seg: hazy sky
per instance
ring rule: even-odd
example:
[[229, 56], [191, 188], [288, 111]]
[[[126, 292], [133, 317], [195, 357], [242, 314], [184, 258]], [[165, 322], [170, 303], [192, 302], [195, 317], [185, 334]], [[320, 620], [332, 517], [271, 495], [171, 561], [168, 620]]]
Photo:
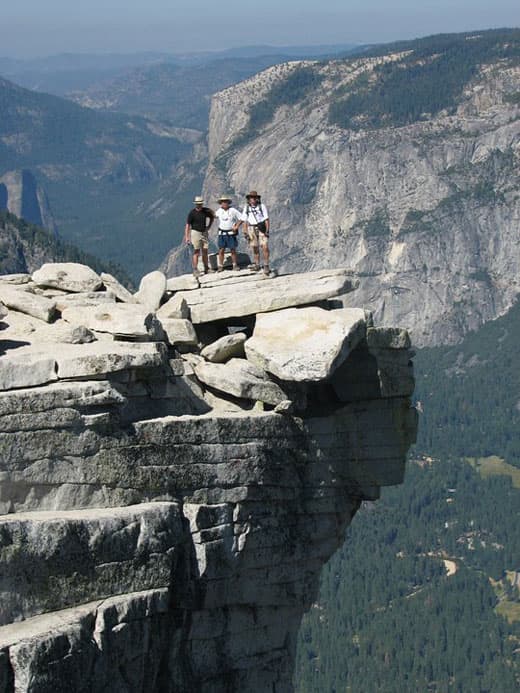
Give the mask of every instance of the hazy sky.
[[16, 2], [4, 2], [0, 17], [0, 56], [29, 57], [65, 52], [135, 52], [144, 51], [187, 52], [259, 44], [282, 45], [376, 42], [415, 37], [435, 33], [520, 25], [520, 0], [330, 0], [263, 0], [246, 4], [243, 0], [230, 0], [218, 3], [212, 0], [88, 0], [80, 4], [78, 0], [16, 0]]

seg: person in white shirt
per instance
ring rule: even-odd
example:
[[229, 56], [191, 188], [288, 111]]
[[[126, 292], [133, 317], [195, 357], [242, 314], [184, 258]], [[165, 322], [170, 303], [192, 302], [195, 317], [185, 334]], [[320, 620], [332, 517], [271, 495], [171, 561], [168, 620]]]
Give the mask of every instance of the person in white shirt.
[[254, 258], [254, 262], [250, 267], [258, 272], [260, 265], [259, 246], [262, 250], [264, 264], [263, 268], [264, 274], [269, 275], [270, 271], [269, 264], [269, 248], [268, 243], [270, 223], [269, 218], [268, 211], [265, 205], [261, 202], [261, 198], [257, 191], [253, 190], [246, 195], [247, 202], [242, 211], [242, 221], [245, 225], [245, 230], [244, 234], [249, 243], [253, 253]]
[[242, 222], [242, 215], [237, 209], [231, 206], [232, 200], [230, 196], [222, 196], [217, 199], [221, 207], [214, 213], [218, 221], [218, 272], [223, 271], [224, 255], [226, 249], [230, 250], [234, 270], [239, 270], [237, 259], [238, 233], [239, 228]]

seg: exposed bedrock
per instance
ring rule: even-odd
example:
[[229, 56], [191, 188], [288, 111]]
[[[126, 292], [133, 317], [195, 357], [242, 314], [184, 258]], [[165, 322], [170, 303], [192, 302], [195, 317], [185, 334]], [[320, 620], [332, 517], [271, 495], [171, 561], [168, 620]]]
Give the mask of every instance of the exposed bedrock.
[[[259, 191], [271, 215], [270, 249], [274, 268], [301, 271], [331, 266], [350, 267], [360, 280], [359, 291], [349, 296], [348, 305], [371, 309], [378, 324], [398, 325], [412, 329], [414, 344], [430, 346], [460, 342], [464, 335], [508, 311], [518, 298], [520, 262], [519, 218], [520, 212], [520, 69], [516, 61], [489, 57], [474, 74], [458, 98], [456, 109], [444, 109], [437, 114], [423, 113], [415, 123], [393, 125], [389, 108], [386, 121], [371, 127], [374, 114], [368, 110], [353, 117], [351, 126], [339, 127], [331, 116], [345, 96], [362, 99], [381, 88], [396, 96], [388, 84], [382, 87], [377, 75], [393, 73], [392, 63], [404, 67], [411, 53], [397, 51], [384, 56], [325, 61], [294, 61], [267, 69], [213, 96], [209, 127], [209, 162], [203, 190], [206, 199], [213, 200], [225, 189], [240, 203], [245, 203], [244, 193], [253, 188]], [[313, 74], [313, 86], [292, 92], [286, 81], [299, 75]], [[175, 257], [172, 252], [163, 265], [171, 269]], [[417, 52], [417, 70], [425, 57]], [[280, 105], [280, 93], [292, 94]], [[273, 107], [261, 112], [258, 105]]]
[[[315, 599], [321, 568], [344, 539], [345, 530], [363, 500], [376, 500], [382, 486], [401, 483], [406, 453], [416, 434], [416, 414], [409, 401], [414, 387], [409, 337], [404, 330], [373, 327], [370, 315], [359, 309], [336, 309], [328, 299], [353, 288], [346, 273], [331, 272], [330, 280], [321, 272], [314, 298], [308, 288], [302, 308], [276, 303], [278, 279], [261, 280], [260, 309], [280, 322], [255, 320], [252, 295], [232, 276], [233, 292], [242, 296], [234, 313], [222, 299], [226, 280], [181, 282], [184, 311], [194, 308], [196, 344], [173, 345], [161, 329], [145, 334], [136, 326], [134, 339], [118, 325], [113, 334], [89, 327], [93, 343], [63, 343], [71, 329], [58, 310], [53, 323], [9, 308], [0, 312], [0, 503], [0, 692], [223, 692], [291, 692], [294, 646], [302, 615]], [[239, 322], [242, 351], [207, 346], [236, 331]], [[167, 288], [158, 311], [149, 314], [159, 324], [170, 300], [179, 311], [179, 297]], [[289, 317], [297, 368], [291, 371], [284, 324]], [[17, 291], [35, 291], [34, 280], [10, 279]], [[205, 321], [202, 304], [216, 300], [215, 319]], [[126, 305], [141, 315], [144, 308], [129, 296]], [[107, 286], [99, 287], [99, 311], [102, 307]], [[220, 349], [219, 364], [204, 358]]]

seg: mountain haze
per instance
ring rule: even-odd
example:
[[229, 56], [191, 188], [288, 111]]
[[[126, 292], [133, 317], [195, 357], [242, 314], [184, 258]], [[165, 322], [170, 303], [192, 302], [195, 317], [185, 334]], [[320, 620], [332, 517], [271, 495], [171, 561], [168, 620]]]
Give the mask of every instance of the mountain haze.
[[211, 96], [217, 92], [252, 76], [270, 66], [286, 62], [291, 59], [317, 57], [347, 51], [347, 46], [286, 47], [252, 46], [227, 51], [182, 57], [173, 56], [167, 60], [133, 69], [114, 79], [81, 91], [72, 92], [68, 96], [79, 104], [97, 109], [112, 110], [162, 119], [172, 125], [207, 131]]
[[47, 196], [53, 217], [63, 237], [89, 252], [123, 264], [136, 275], [154, 267], [172, 244], [172, 228], [176, 201], [184, 207], [183, 186], [188, 186], [187, 199], [192, 197], [191, 185], [199, 189], [200, 183], [199, 160], [205, 157], [205, 146], [199, 144], [199, 134], [174, 128], [141, 117], [95, 111], [54, 96], [29, 91], [0, 78], [0, 176], [11, 170], [27, 169]]

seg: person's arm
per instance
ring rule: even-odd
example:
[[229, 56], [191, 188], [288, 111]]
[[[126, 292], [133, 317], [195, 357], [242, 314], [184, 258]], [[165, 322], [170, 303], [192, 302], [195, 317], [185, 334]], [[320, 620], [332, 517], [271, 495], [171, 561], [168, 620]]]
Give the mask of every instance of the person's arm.
[[191, 222], [191, 212], [187, 215], [187, 219], [184, 232], [184, 239], [186, 243], [189, 243], [191, 239], [190, 240]]
[[247, 227], [248, 223], [247, 206], [244, 206], [241, 216], [241, 221], [240, 223], [244, 225], [244, 236], [247, 237]]
[[262, 204], [262, 210], [264, 217], [264, 218], [266, 225], [266, 232], [269, 233], [270, 225], [269, 217], [268, 215], [268, 211], [265, 205]]
[[241, 213], [237, 210], [235, 208], [234, 213], [234, 223], [232, 229], [237, 234], [243, 222], [242, 221]]
[[210, 221], [208, 225], [206, 222], [206, 230], [210, 229], [215, 219], [215, 214], [211, 209], [207, 208], [206, 211], [206, 219], [210, 218]]

